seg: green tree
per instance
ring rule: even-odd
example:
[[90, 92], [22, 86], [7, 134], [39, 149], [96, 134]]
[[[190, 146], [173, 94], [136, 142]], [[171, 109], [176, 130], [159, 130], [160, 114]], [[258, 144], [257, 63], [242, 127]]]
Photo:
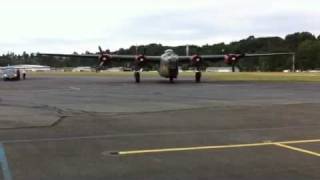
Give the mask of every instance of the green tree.
[[309, 40], [301, 43], [298, 48], [297, 55], [297, 67], [303, 70], [310, 69], [316, 69], [320, 68], [320, 41]]
[[297, 32], [297, 33], [287, 35], [285, 38], [285, 40], [292, 51], [296, 51], [300, 43], [301, 43], [307, 40], [314, 40], [317, 38], [314, 35], [309, 32], [300, 32], [302, 33]]
[[[312, 34], [308, 32], [298, 32], [296, 33], [287, 35], [284, 39], [277, 37], [258, 38], [251, 36], [245, 39], [227, 44], [223, 43], [211, 44], [212, 45], [207, 44], [202, 46], [192, 45], [189, 46], [190, 55], [195, 54], [218, 54], [241, 53], [254, 53], [277, 52], [297, 52], [297, 67], [301, 69], [313, 69], [320, 68], [319, 52], [320, 34], [317, 38]], [[79, 57], [66, 58], [56, 57], [46, 57], [38, 56], [35, 54], [29, 54], [23, 51], [23, 55], [19, 55], [12, 53], [3, 54], [0, 58], [0, 66], [20, 64], [33, 64], [48, 65], [54, 67], [96, 66], [98, 64], [98, 60]], [[291, 64], [291, 57], [287, 56], [276, 56], [272, 57], [261, 57], [247, 58], [239, 63], [242, 70], [247, 71], [254, 71], [258, 70], [265, 71], [279, 71], [290, 68]], [[172, 47], [173, 46], [165, 46], [161, 44], [152, 43], [147, 45], [132, 46], [127, 49], [122, 48], [112, 53], [117, 54], [127, 54], [136, 55], [136, 49], [138, 49], [138, 54], [146, 53], [146, 55], [160, 55], [167, 49], [172, 49], [179, 55], [186, 55], [186, 46], [184, 45]], [[133, 61], [122, 64], [117, 61], [113, 61], [113, 65], [126, 67], [132, 65]], [[226, 66], [223, 61], [215, 63], [209, 63], [206, 65], [215, 66]], [[156, 67], [153, 63], [148, 69], [155, 69]], [[190, 65], [182, 67], [188, 69]], [[91, 54], [90, 52], [86, 51], [85, 54]], [[82, 54], [76, 52], [74, 54]]]

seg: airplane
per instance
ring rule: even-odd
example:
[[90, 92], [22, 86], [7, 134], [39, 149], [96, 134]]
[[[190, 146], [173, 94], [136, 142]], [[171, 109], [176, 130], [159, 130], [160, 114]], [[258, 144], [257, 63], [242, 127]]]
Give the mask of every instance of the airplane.
[[122, 55], [110, 54], [109, 50], [103, 51], [99, 45], [99, 54], [83, 54], [79, 55], [75, 54], [58, 54], [42, 53], [38, 53], [39, 56], [71, 57], [97, 58], [99, 63], [96, 69], [98, 71], [107, 66], [110, 65], [113, 60], [118, 61], [126, 62], [130, 62], [130, 61], [134, 63], [134, 77], [136, 83], [140, 83], [140, 75], [141, 71], [147, 64], [152, 63], [156, 63], [160, 64], [158, 72], [161, 77], [168, 78], [172, 84], [177, 77], [179, 72], [178, 68], [181, 64], [185, 63], [189, 63], [195, 70], [195, 82], [199, 83], [201, 80], [203, 68], [203, 63], [206, 61], [214, 62], [223, 61], [228, 65], [232, 65], [232, 72], [235, 72], [235, 67], [241, 58], [248, 57], [269, 56], [292, 55], [294, 54], [291, 52], [270, 53], [254, 54], [227, 54], [205, 55], [196, 54], [192, 55], [189, 55], [189, 48], [190, 47], [186, 46], [186, 56], [178, 56], [172, 49], [168, 49], [160, 56], [149, 56], [144, 54], [146, 53], [140, 54], [136, 53], [136, 55]]

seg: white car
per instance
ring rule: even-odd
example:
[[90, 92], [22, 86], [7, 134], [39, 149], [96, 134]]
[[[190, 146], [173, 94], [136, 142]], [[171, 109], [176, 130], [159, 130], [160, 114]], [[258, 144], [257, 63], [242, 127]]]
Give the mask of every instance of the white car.
[[16, 70], [18, 69], [12, 68], [6, 68], [2, 70], [2, 77], [4, 81], [11, 80], [20, 80], [20, 71]]

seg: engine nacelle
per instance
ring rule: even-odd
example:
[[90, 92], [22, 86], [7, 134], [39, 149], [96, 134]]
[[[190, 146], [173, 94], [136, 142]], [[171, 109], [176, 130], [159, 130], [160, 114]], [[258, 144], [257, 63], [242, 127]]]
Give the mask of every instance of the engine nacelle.
[[148, 62], [145, 56], [143, 55], [137, 55], [134, 62], [135, 65], [135, 69], [138, 70], [146, 65]]
[[191, 65], [197, 67], [198, 67], [202, 64], [202, 60], [201, 56], [197, 55], [193, 55], [191, 59]]
[[111, 56], [108, 54], [103, 54], [99, 56], [99, 66], [101, 67], [106, 65], [110, 63], [111, 61]]
[[224, 58], [224, 62], [229, 65], [236, 64], [243, 55], [235, 54], [227, 54], [229, 55], [225, 55]]

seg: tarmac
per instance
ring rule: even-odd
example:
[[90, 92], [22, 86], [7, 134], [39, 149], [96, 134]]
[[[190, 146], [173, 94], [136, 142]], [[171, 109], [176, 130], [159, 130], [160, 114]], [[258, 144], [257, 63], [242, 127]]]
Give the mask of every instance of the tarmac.
[[26, 81], [10, 82], [0, 82], [0, 180], [50, 179], [110, 179], [115, 180], [132, 179], [137, 180], [146, 179], [150, 180], [177, 179], [272, 179], [309, 180], [320, 179], [320, 83], [256, 82], [229, 82], [204, 80], [197, 85], [192, 78], [184, 77], [171, 84], [166, 79], [156, 78], [143, 78], [140, 84], [135, 84], [132, 77], [63, 77], [46, 76], [42, 77], [28, 77]]

